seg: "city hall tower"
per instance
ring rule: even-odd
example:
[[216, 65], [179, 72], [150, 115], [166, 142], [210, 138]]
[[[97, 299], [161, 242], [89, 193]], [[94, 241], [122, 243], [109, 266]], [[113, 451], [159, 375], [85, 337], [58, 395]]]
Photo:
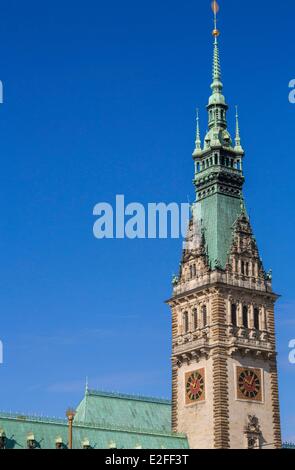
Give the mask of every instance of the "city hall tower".
[[192, 216], [183, 249], [179, 275], [173, 278], [173, 294], [168, 302], [172, 311], [172, 425], [173, 431], [187, 434], [191, 448], [281, 448], [281, 438], [274, 318], [274, 307], [278, 296], [273, 292], [271, 272], [265, 272], [247, 213], [242, 193], [244, 182], [243, 168], [244, 152], [241, 142], [237, 109], [235, 138], [232, 140], [227, 123], [228, 106], [224, 96], [219, 55], [217, 20], [218, 5], [213, 1], [214, 20], [213, 43], [213, 78], [207, 110], [208, 114], [208, 129], [202, 145], [198, 117], [195, 148], [193, 155], [195, 170], [194, 182], [197, 199], [192, 208]]

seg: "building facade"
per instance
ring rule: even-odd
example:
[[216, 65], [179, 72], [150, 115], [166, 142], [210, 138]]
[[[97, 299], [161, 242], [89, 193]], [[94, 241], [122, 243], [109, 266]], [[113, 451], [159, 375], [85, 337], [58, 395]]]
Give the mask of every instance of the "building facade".
[[193, 155], [195, 166], [194, 182], [197, 199], [192, 208], [192, 216], [182, 255], [179, 275], [173, 278], [173, 296], [168, 302], [172, 311], [172, 376], [173, 380], [172, 401], [172, 430], [186, 434], [191, 448], [281, 448], [281, 438], [274, 318], [274, 306], [278, 297], [272, 290], [271, 273], [265, 272], [246, 210], [242, 193], [244, 181], [243, 168], [244, 151], [241, 144], [238, 115], [236, 110], [236, 129], [234, 142], [228, 130], [227, 121], [228, 106], [224, 97], [219, 56], [218, 35], [215, 10], [215, 18], [213, 54], [213, 78], [207, 110], [208, 114], [208, 130], [202, 146], [197, 116], [196, 146]]

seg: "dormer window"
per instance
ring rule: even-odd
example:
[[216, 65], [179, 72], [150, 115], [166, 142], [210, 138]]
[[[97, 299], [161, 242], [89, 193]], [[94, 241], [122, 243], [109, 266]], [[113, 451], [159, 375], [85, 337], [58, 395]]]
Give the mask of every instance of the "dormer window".
[[58, 449], [62, 449], [66, 446], [64, 446], [62, 436], [61, 438], [60, 436], [56, 438], [55, 443], [55, 448]]
[[27, 437], [27, 448], [30, 449], [35, 449], [37, 447], [37, 443], [36, 441], [33, 433], [29, 433]]
[[82, 448], [86, 450], [88, 449], [92, 449], [91, 448], [90, 442], [88, 438], [85, 438], [82, 442]]

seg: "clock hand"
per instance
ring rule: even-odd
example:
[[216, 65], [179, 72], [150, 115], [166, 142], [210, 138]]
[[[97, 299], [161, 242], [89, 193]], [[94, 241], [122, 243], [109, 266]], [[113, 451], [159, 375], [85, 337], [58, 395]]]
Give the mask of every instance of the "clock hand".
[[255, 379], [255, 375], [254, 374], [251, 380], [250, 383], [251, 387], [252, 386]]

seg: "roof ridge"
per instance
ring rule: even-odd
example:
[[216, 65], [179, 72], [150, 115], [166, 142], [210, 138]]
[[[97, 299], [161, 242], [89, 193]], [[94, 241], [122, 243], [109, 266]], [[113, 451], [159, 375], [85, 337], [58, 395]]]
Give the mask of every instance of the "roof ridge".
[[162, 404], [171, 405], [171, 400], [167, 399], [140, 395], [127, 394], [116, 392], [111, 392], [96, 390], [91, 389], [87, 390], [86, 395], [99, 396], [103, 396], [113, 398], [126, 399], [138, 401], [142, 401]]
[[50, 416], [31, 415], [27, 414], [10, 412], [0, 411], [0, 419], [10, 419], [22, 421], [41, 422], [48, 424], [67, 424], [67, 420], [63, 418], [49, 417]]

